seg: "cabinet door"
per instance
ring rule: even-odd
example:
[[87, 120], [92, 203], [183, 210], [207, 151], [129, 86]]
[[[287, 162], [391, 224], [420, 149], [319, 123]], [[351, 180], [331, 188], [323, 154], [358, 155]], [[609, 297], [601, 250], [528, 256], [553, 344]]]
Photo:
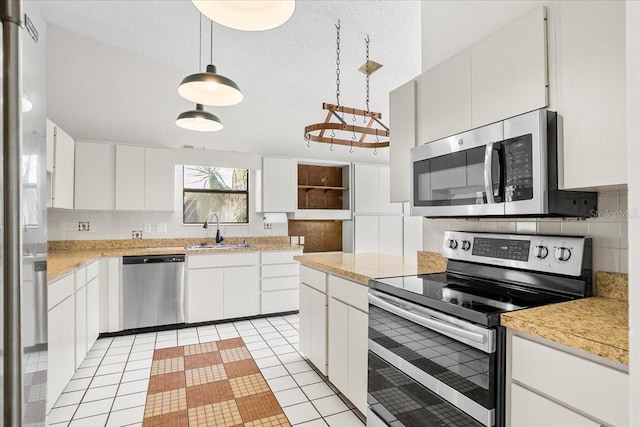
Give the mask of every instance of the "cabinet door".
[[86, 351], [89, 351], [97, 339], [99, 335], [100, 307], [99, 309], [100, 302], [99, 299], [99, 279], [97, 276], [86, 285], [87, 293], [87, 329], [86, 327], [87, 336]]
[[417, 146], [448, 136], [471, 129], [471, 72], [470, 51], [466, 50], [428, 70], [416, 79], [418, 91], [418, 137]]
[[234, 267], [224, 268], [224, 310], [223, 308], [224, 317], [228, 319], [240, 317], [256, 315], [260, 313], [259, 280], [258, 266], [248, 266], [244, 267]]
[[403, 219], [403, 256], [416, 256], [417, 251], [423, 251], [423, 217], [404, 216]]
[[403, 208], [402, 203], [391, 203], [390, 182], [390, 168], [386, 166], [380, 166], [378, 172], [378, 180], [379, 204], [378, 212], [392, 214], [402, 214], [402, 210]]
[[46, 121], [46, 150], [47, 172], [52, 173], [54, 172], [54, 162], [55, 140], [55, 130], [56, 126], [52, 121], [47, 118]]
[[354, 235], [355, 247], [354, 252], [359, 253], [378, 252], [379, 250], [378, 242], [379, 238], [379, 229], [378, 216], [367, 216], [359, 215], [354, 217]]
[[[312, 288], [300, 282], [299, 301], [299, 347], [300, 351], [306, 358], [310, 360], [312, 356], [312, 314]], [[317, 365], [316, 368], [320, 368]]]
[[77, 142], [76, 147], [75, 176], [75, 209], [112, 210], [115, 206], [115, 150], [113, 145], [101, 143]]
[[516, 384], [511, 384], [511, 426], [520, 427], [556, 426], [571, 427], [601, 427], [601, 424], [593, 421], [569, 409], [539, 395]]
[[328, 376], [330, 381], [345, 395], [349, 395], [348, 380], [348, 375], [349, 365], [348, 361], [349, 335], [348, 323], [349, 319], [349, 306], [332, 298], [329, 298], [328, 311]]
[[311, 345], [312, 351], [311, 360], [324, 376], [328, 374], [327, 367], [327, 295], [314, 289], [310, 288], [311, 292], [311, 304], [312, 308], [311, 327]]
[[544, 107], [548, 105], [547, 76], [546, 10], [541, 5], [539, 8], [495, 32], [472, 46], [471, 50], [472, 128], [478, 127]]
[[403, 216], [379, 216], [379, 230], [378, 234], [379, 238], [379, 245], [378, 253], [397, 255], [402, 256], [403, 252]]
[[85, 286], [75, 292], [75, 369], [77, 369], [84, 359], [87, 352], [87, 288]]
[[563, 152], [564, 182], [561, 186], [567, 189], [627, 184], [627, 124], [626, 104], [627, 94], [626, 81], [625, 2], [598, 1], [580, 2], [565, 2], [560, 3], [560, 15], [558, 35], [558, 69], [560, 88], [558, 104], [563, 126]]
[[293, 212], [296, 208], [295, 204], [296, 178], [294, 174], [294, 161], [290, 158], [263, 157], [262, 176], [262, 185], [263, 193], [262, 210], [265, 212]]
[[368, 346], [368, 314], [349, 306], [348, 311], [348, 392], [347, 397], [362, 413], [366, 413], [367, 407], [367, 366], [368, 362], [367, 358]]
[[354, 164], [354, 212], [359, 213], [375, 213], [379, 212], [379, 175], [378, 166], [374, 165]]
[[54, 148], [54, 170], [52, 188], [53, 186], [52, 197], [52, 206], [58, 208], [73, 209], [74, 205], [74, 174], [75, 152], [75, 141], [68, 134], [58, 127], [56, 127], [56, 134]]
[[75, 335], [74, 331], [75, 327], [74, 316], [74, 296], [69, 296], [62, 302], [48, 311], [48, 373], [47, 396], [47, 408], [51, 408], [58, 398], [75, 372], [74, 353], [75, 344], [74, 340]]
[[416, 82], [412, 80], [389, 93], [389, 120], [390, 128], [393, 129], [392, 140], [389, 149], [389, 163], [391, 172], [390, 179], [390, 201], [395, 202], [410, 201], [411, 175], [410, 170], [410, 149], [417, 145], [416, 134]]
[[172, 150], [168, 149], [154, 148], [145, 148], [145, 164], [144, 169], [145, 177], [144, 206], [145, 210], [160, 211], [172, 211], [175, 209], [174, 202], [175, 180], [175, 169]]
[[115, 183], [115, 210], [144, 210], [145, 198], [145, 148], [141, 147], [116, 145], [116, 159], [115, 166], [116, 170]]
[[189, 270], [187, 278], [187, 323], [193, 323], [209, 321], [221, 319], [224, 317], [223, 306], [223, 300], [224, 296], [223, 292], [224, 274], [224, 268], [215, 268], [213, 269], [203, 269]]

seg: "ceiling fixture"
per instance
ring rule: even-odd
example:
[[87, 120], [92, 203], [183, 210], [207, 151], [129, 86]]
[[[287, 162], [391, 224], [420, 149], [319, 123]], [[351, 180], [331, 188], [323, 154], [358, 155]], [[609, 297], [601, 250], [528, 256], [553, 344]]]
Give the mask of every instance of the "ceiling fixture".
[[[197, 104], [216, 106], [228, 106], [240, 103], [243, 99], [243, 95], [238, 86], [234, 81], [217, 73], [216, 68], [213, 64], [213, 22], [210, 20], [210, 32], [211, 36], [210, 51], [210, 63], [206, 68], [205, 72], [193, 74], [184, 78], [178, 88], [178, 93], [184, 98]], [[200, 34], [200, 44], [201, 42], [201, 32]], [[199, 68], [201, 70], [201, 62]]]
[[176, 125], [185, 129], [195, 131], [206, 132], [217, 131], [223, 129], [223, 125], [217, 116], [206, 111], [204, 109], [202, 104], [197, 104], [195, 110], [192, 110], [181, 113], [176, 120]]
[[296, 6], [295, 0], [255, 0], [251, 1], [239, 0], [192, 0], [192, 2], [198, 10], [208, 18], [217, 23], [230, 28], [245, 31], [261, 31], [275, 28], [287, 22], [293, 14]]
[[[353, 147], [368, 148], [373, 148], [376, 156], [377, 149], [389, 147], [389, 128], [381, 122], [382, 114], [378, 112], [370, 111], [369, 106], [370, 99], [369, 92], [369, 76], [382, 67], [381, 64], [369, 60], [369, 37], [365, 38], [366, 48], [366, 63], [358, 69], [366, 75], [366, 95], [365, 100], [366, 106], [365, 110], [342, 106], [340, 100], [340, 20], [336, 26], [337, 33], [336, 40], [336, 104], [323, 103], [322, 108], [328, 111], [324, 122], [312, 124], [305, 127], [304, 138], [309, 148], [311, 141], [331, 144], [329, 149], [333, 152], [333, 144], [350, 146], [350, 152], [353, 153]], [[352, 115], [352, 124], [347, 124], [344, 113]], [[363, 120], [363, 125], [359, 126], [355, 124], [360, 116]], [[374, 140], [367, 140], [367, 136], [374, 137]], [[331, 122], [335, 118], [338, 122]], [[330, 131], [329, 136], [324, 133]]]

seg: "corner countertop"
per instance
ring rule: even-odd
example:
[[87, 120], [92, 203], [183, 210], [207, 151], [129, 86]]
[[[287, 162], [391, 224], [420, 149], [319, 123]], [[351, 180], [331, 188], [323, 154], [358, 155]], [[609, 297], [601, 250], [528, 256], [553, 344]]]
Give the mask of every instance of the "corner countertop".
[[364, 253], [360, 254], [342, 253], [317, 254], [297, 256], [294, 258], [303, 265], [313, 268], [354, 281], [363, 285], [368, 285], [370, 279], [375, 278], [422, 274], [445, 271], [446, 261], [438, 253], [422, 252], [418, 257], [390, 255], [377, 253]]
[[[299, 250], [303, 246], [292, 246], [289, 242], [288, 237], [283, 238], [260, 238], [253, 241], [248, 237], [249, 247], [210, 249], [184, 250], [186, 245], [195, 245], [199, 243], [181, 239], [168, 239], [164, 241], [148, 241], [149, 247], [144, 246], [145, 241], [133, 241], [137, 247], [120, 247], [125, 245], [118, 241], [94, 241], [90, 244], [85, 242], [58, 244], [51, 245], [47, 257], [47, 281], [51, 282], [103, 257], [108, 257], [180, 254], [195, 255], [199, 254], [276, 251], [283, 250]], [[164, 243], [169, 243], [164, 246], [156, 246]]]
[[628, 302], [625, 298], [628, 281], [627, 275], [614, 273], [598, 272], [596, 276], [596, 292], [598, 296], [507, 313], [501, 315], [501, 324], [506, 327], [520, 331], [602, 357], [625, 365], [629, 364]]

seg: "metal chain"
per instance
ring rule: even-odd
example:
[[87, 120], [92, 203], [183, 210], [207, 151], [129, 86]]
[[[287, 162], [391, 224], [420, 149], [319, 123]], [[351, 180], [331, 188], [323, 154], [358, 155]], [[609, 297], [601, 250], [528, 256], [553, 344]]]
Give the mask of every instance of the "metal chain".
[[369, 44], [370, 40], [368, 34], [366, 40], [365, 38], [366, 46], [366, 60], [365, 65], [366, 71], [365, 76], [366, 74], [366, 111], [368, 114], [369, 110], [369, 106], [370, 98], [369, 91], [370, 87], [369, 82], [369, 77], [370, 75], [368, 67], [369, 57]]
[[337, 105], [340, 106], [340, 28], [341, 28], [340, 24], [340, 20], [338, 20], [338, 24], [336, 26], [337, 35], [336, 38], [336, 95]]

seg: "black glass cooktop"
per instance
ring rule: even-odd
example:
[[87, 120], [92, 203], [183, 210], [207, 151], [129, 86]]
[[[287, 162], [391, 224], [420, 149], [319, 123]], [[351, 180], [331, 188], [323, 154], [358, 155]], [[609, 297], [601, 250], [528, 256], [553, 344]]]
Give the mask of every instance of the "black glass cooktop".
[[533, 291], [517, 286], [461, 276], [449, 273], [437, 273], [422, 275], [385, 278], [371, 280], [370, 287], [424, 306], [428, 307], [474, 322], [488, 326], [494, 326], [499, 324], [499, 314], [517, 310], [571, 300], [568, 296]]

